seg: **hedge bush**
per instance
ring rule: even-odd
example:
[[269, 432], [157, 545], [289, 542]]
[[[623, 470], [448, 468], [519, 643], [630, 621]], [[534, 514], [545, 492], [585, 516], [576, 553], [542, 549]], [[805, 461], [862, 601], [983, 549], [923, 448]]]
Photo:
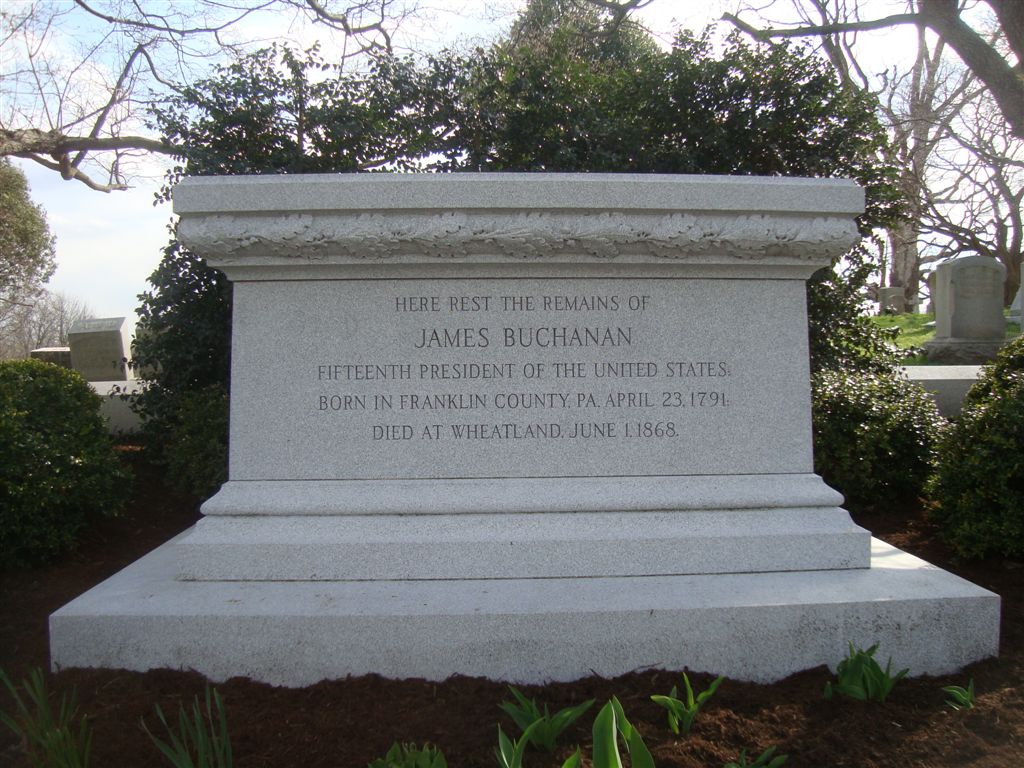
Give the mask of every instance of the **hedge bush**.
[[893, 373], [849, 372], [823, 370], [812, 377], [812, 392], [815, 471], [830, 485], [844, 494], [848, 508], [861, 510], [913, 498], [921, 494], [933, 468], [937, 443], [945, 423], [932, 399], [920, 387]]
[[115, 455], [99, 409], [101, 400], [78, 373], [36, 360], [0, 361], [0, 569], [42, 563], [73, 546], [89, 516], [117, 514], [123, 503], [122, 492], [129, 475]]
[[178, 397], [168, 436], [163, 446], [163, 454], [167, 467], [167, 480], [179, 490], [201, 499], [209, 498], [227, 478], [228, 396], [224, 386], [213, 384], [196, 391], [183, 393]]
[[1004, 347], [993, 365], [989, 366], [968, 393], [962, 412], [940, 444], [938, 466], [930, 487], [931, 496], [938, 504], [931, 517], [941, 526], [944, 536], [962, 557], [978, 557], [994, 555], [1024, 559], [1024, 340], [1023, 336]]
[[1012, 374], [1024, 371], [1024, 334], [1007, 344], [1001, 349], [993, 363], [985, 367], [975, 383], [968, 392], [965, 398], [964, 407], [968, 407], [988, 400], [1010, 384]]

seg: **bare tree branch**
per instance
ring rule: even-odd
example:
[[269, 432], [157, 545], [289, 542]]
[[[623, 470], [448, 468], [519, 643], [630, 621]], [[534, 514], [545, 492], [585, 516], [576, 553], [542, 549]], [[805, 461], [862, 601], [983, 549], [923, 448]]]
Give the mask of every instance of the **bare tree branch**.
[[[140, 44], [130, 55], [110, 93], [110, 98], [98, 114], [89, 135], [93, 139], [97, 138], [105, 127], [107, 119], [114, 107], [124, 99], [124, 86], [131, 73], [136, 60], [140, 55], [145, 46]], [[89, 150], [85, 148], [80, 148], [71, 163], [71, 167], [78, 168]]]
[[81, 182], [91, 189], [102, 192], [121, 191], [128, 189], [128, 185], [123, 183], [103, 183], [97, 182], [77, 168], [71, 168], [69, 164], [51, 161], [44, 157], [30, 153], [15, 155], [33, 161], [51, 170], [57, 171], [67, 180], [76, 180]]
[[730, 13], [724, 13], [721, 19], [731, 23], [745, 33], [763, 42], [768, 42], [775, 38], [792, 38], [831, 35], [843, 32], [877, 30], [903, 24], [923, 24], [922, 15], [915, 13], [895, 14], [876, 20], [835, 22], [817, 25], [809, 25], [796, 28], [777, 28], [759, 29]]
[[[962, 21], [956, 0], [921, 0], [922, 21], [949, 44], [972, 72], [976, 74], [989, 88], [1002, 113], [1018, 138], [1024, 138], [1024, 80], [1019, 62], [1016, 70], [984, 38]], [[1021, 44], [1019, 38], [1014, 42], [1011, 37], [1011, 45], [1017, 50]]]
[[383, 37], [385, 42], [381, 45], [371, 41], [371, 47], [386, 50], [391, 50], [391, 37], [385, 30], [383, 26], [384, 17], [382, 12], [380, 20], [374, 23], [357, 26], [353, 26], [348, 12], [337, 14], [329, 11], [317, 0], [306, 0], [307, 4], [320, 19], [339, 26], [348, 37], [374, 32], [379, 34]]
[[[727, 19], [759, 40], [814, 36], [843, 80], [877, 94], [880, 116], [890, 128], [892, 142], [886, 159], [897, 172], [897, 185], [904, 198], [909, 218], [888, 231], [884, 257], [889, 285], [904, 287], [907, 300], [916, 297], [923, 264], [967, 250], [988, 254], [1006, 263], [1009, 285], [1019, 281], [1021, 248], [1024, 152], [1017, 127], [979, 72], [986, 64], [973, 63], [954, 45], [958, 34], [971, 37], [969, 42], [996, 56], [1007, 45], [1014, 51], [1013, 34], [1020, 45], [1020, 30], [1024, 25], [1024, 3], [1017, 0], [985, 0], [1001, 14], [999, 29], [970, 29], [959, 16], [965, 0], [911, 0], [908, 13], [864, 22], [858, 15], [861, 5], [840, 0], [795, 0], [798, 19], [792, 25], [765, 22], [762, 28], [727, 14]], [[888, 70], [876, 80], [866, 77], [855, 55], [856, 34], [898, 23], [917, 25], [918, 56], [910, 71]], [[952, 49], [967, 66], [951, 66], [947, 60]], [[1015, 116], [1024, 118], [1024, 110], [1017, 110]], [[1004, 59], [999, 66], [1012, 70]]]
[[[1014, 67], [982, 36], [963, 21], [958, 0], [919, 0], [917, 12], [891, 15], [873, 20], [838, 20], [823, 24], [808, 24], [790, 28], [759, 28], [730, 13], [724, 14], [722, 18], [756, 39], [766, 42], [777, 38], [822, 37], [850, 31], [868, 31], [906, 24], [929, 28], [951, 47], [974, 74], [989, 87], [1004, 117], [1018, 138], [1024, 138], [1024, 79], [1021, 62]], [[1022, 35], [1024, 27], [1024, 4], [1017, 0], [985, 0], [996, 12], [1010, 46], [1019, 58], [1024, 50]]]
[[245, 10], [237, 16], [230, 19], [218, 25], [211, 26], [179, 27], [171, 26], [166, 20], [161, 24], [155, 24], [142, 20], [153, 16], [140, 12], [140, 18], [133, 19], [104, 13], [92, 7], [83, 0], [74, 0], [75, 4], [90, 14], [110, 24], [148, 30], [165, 33], [178, 37], [223, 31], [257, 10], [267, 7], [270, 3], [265, 3], [255, 8]]
[[85, 136], [77, 137], [67, 136], [55, 131], [43, 131], [36, 129], [27, 129], [13, 130], [0, 129], [0, 155], [24, 156], [31, 153], [57, 155], [62, 155], [81, 151], [142, 150], [161, 153], [168, 153], [172, 151], [171, 147], [160, 140], [137, 136], [111, 136], [103, 137]]
[[[190, 3], [156, 3], [140, 0], [73, 0], [69, 2], [29, 2], [3, 5], [0, 15], [0, 38], [4, 47], [2, 66], [5, 99], [0, 104], [0, 156], [22, 156], [97, 190], [108, 191], [127, 188], [134, 160], [148, 153], [173, 154], [159, 139], [146, 137], [146, 107], [201, 76], [209, 62], [220, 63], [259, 44], [240, 44], [234, 39], [241, 23], [272, 12], [321, 24], [343, 35], [342, 56], [391, 49], [393, 27], [418, 0], [196, 0]], [[633, 5], [646, 0], [627, 0]]]

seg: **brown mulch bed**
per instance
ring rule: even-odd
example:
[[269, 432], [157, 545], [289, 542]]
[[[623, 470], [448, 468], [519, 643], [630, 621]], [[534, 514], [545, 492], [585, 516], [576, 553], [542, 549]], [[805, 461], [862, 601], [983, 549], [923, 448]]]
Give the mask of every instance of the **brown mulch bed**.
[[[588, 755], [590, 722], [599, 705], [615, 694], [649, 745], [658, 767], [718, 768], [745, 749], [754, 757], [771, 744], [790, 757], [786, 766], [879, 768], [1008, 767], [1024, 766], [1024, 567], [1003, 560], [959, 563], [941, 542], [919, 506], [857, 519], [881, 538], [1000, 594], [1003, 599], [1001, 654], [949, 677], [904, 679], [884, 705], [867, 705], [847, 700], [822, 700], [822, 689], [830, 675], [824, 667], [804, 672], [769, 686], [727, 680], [698, 716], [691, 735], [675, 738], [667, 728], [664, 712], [648, 698], [681, 682], [677, 672], [640, 671], [614, 679], [592, 677], [577, 682], [521, 687], [527, 694], [558, 708], [594, 697], [599, 702], [561, 740], [568, 745], [581, 744]], [[218, 686], [226, 705], [237, 767], [362, 768], [396, 741], [438, 744], [453, 768], [496, 765], [493, 753], [499, 721], [507, 733], [518, 733], [497, 705], [510, 697], [504, 684], [460, 676], [440, 683], [365, 676], [321, 683], [304, 689], [277, 688], [236, 678]], [[141, 454], [126, 448], [123, 454], [137, 475], [126, 515], [94, 524], [77, 551], [51, 567], [0, 575], [0, 667], [18, 681], [34, 666], [47, 667], [47, 615], [192, 523], [197, 518], [196, 505], [169, 492]], [[98, 768], [166, 765], [142, 729], [142, 718], [159, 733], [153, 704], [170, 713], [204, 689], [204, 678], [194, 673], [159, 671], [144, 674], [112, 670], [70, 670], [47, 676], [52, 691], [75, 690], [94, 727], [93, 764]], [[959, 713], [945, 706], [942, 685], [964, 685], [973, 677], [978, 694], [976, 709]], [[0, 765], [20, 765], [18, 746], [6, 729], [0, 735]], [[554, 756], [529, 751], [528, 768], [558, 766], [571, 750], [568, 746]], [[697, 690], [704, 690], [711, 677], [691, 674]], [[11, 711], [6, 692], [0, 694], [0, 708]]]

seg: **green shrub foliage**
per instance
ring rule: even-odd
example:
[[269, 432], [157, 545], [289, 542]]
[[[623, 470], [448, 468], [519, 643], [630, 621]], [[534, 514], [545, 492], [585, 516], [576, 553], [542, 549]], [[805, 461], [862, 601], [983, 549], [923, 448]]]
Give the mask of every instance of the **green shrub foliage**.
[[196, 391], [183, 393], [176, 403], [177, 408], [171, 425], [167, 453], [167, 479], [174, 487], [187, 494], [204, 499], [212, 495], [226, 479], [228, 422], [228, 396], [224, 388], [217, 383]]
[[983, 403], [1007, 389], [1011, 384], [1015, 373], [1024, 372], [1024, 334], [1005, 345], [1000, 351], [991, 365], [986, 366], [976, 382], [968, 392], [965, 398], [965, 407]]
[[962, 412], [940, 443], [937, 469], [930, 488], [931, 496], [939, 505], [931, 514], [953, 547], [964, 557], [1001, 556], [1024, 559], [1024, 339], [1023, 335], [1006, 346], [968, 393]]
[[100, 399], [78, 373], [35, 360], [0, 361], [0, 568], [42, 563], [74, 545], [78, 535], [90, 516], [115, 514], [123, 506], [121, 492], [128, 476], [116, 457], [99, 411]]
[[850, 509], [865, 509], [891, 501], [912, 498], [920, 494], [932, 470], [936, 448], [944, 423], [933, 400], [918, 386], [895, 374], [888, 373], [821, 371], [812, 378], [812, 390], [815, 470], [833, 487], [843, 493]]
[[225, 276], [175, 241], [164, 250], [164, 258], [150, 279], [155, 289], [141, 296], [140, 322], [133, 348], [133, 363], [138, 374], [148, 380], [148, 385], [133, 406], [143, 418], [143, 435], [153, 459], [168, 466], [168, 479], [176, 488], [196, 496], [206, 496], [226, 474], [227, 437], [226, 396], [230, 358], [231, 287]]

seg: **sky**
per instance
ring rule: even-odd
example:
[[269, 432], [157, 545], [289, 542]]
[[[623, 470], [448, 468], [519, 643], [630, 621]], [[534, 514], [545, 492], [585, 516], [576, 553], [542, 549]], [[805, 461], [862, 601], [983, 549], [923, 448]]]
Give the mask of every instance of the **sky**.
[[[97, 317], [127, 316], [134, 322], [139, 294], [149, 289], [147, 279], [156, 267], [169, 238], [168, 227], [173, 217], [169, 203], [154, 205], [154, 197], [162, 182], [161, 162], [148, 162], [146, 174], [133, 180], [133, 188], [124, 192], [101, 193], [89, 189], [82, 183], [62, 180], [56, 173], [30, 161], [16, 160], [28, 178], [32, 199], [44, 208], [57, 243], [57, 269], [47, 287], [84, 301]], [[496, 37], [509, 22], [515, 1], [509, 0], [504, 14], [496, 3], [477, 0], [447, 0], [444, 5], [448, 12], [435, 15], [429, 23], [406, 26], [406, 37], [396, 36], [396, 44], [423, 50]], [[736, 4], [727, 0], [653, 0], [641, 13], [646, 26], [667, 41], [679, 24], [698, 31]], [[906, 50], [906, 46], [891, 44], [910, 30], [877, 36], [880, 51]], [[269, 39], [274, 32], [265, 19], [246, 30], [253, 38]], [[301, 43], [311, 43], [311, 32], [300, 29]], [[912, 48], [913, 38], [905, 42]]]

